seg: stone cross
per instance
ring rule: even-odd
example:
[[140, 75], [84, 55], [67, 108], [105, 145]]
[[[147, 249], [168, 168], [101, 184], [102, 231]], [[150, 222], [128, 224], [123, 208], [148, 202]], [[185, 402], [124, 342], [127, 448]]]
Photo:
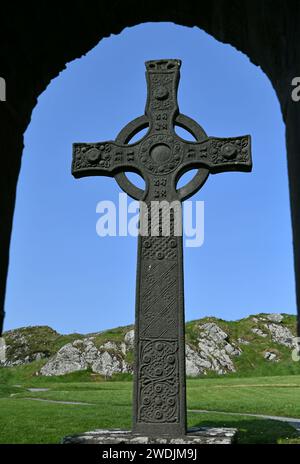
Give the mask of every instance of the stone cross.
[[[159, 212], [153, 213], [152, 204], [162, 201], [179, 204], [181, 221], [181, 202], [191, 196], [203, 186], [209, 174], [230, 171], [252, 171], [250, 136], [227, 138], [208, 137], [202, 128], [193, 120], [179, 112], [177, 101], [177, 90], [179, 81], [181, 61], [176, 59], [146, 61], [147, 97], [145, 115], [133, 120], [121, 130], [115, 141], [91, 143], [74, 143], [72, 173], [77, 178], [88, 176], [110, 176], [115, 178], [121, 188], [133, 198], [150, 207], [140, 210], [140, 232], [138, 240], [137, 282], [136, 291], [134, 392], [133, 401], [133, 433], [151, 436], [169, 435], [174, 437], [186, 435], [185, 341], [184, 326], [183, 254], [182, 234], [175, 233], [175, 215], [170, 209], [170, 229], [168, 234], [162, 233], [162, 217]], [[141, 175], [145, 181], [145, 190], [138, 188], [130, 182], [126, 175], [127, 170]], [[175, 188], [182, 173], [195, 168], [198, 172], [183, 188]], [[185, 141], [175, 133], [174, 125], [182, 127], [195, 137], [195, 141]], [[148, 126], [148, 131], [140, 141], [130, 144], [131, 137]], [[155, 215], [157, 227], [151, 227]]]

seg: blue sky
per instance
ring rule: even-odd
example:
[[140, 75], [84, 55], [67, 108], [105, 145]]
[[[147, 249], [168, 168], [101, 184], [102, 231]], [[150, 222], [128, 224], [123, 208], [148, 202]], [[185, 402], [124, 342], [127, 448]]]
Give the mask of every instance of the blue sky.
[[111, 140], [127, 122], [144, 113], [146, 91], [144, 60], [163, 58], [179, 58], [183, 61], [178, 95], [180, 110], [200, 123], [209, 135], [222, 137], [252, 134], [253, 173], [226, 173], [210, 176], [204, 187], [192, 199], [205, 201], [205, 240], [202, 248], [185, 248], [185, 298], [186, 320], [212, 315], [226, 319], [236, 319], [258, 312], [296, 312], [284, 128], [277, 99], [268, 78], [242, 54], [229, 45], [221, 44], [198, 28], [186, 28], [167, 23], [149, 23], [124, 30], [121, 34], [103, 40], [87, 55], [68, 64], [67, 68], [52, 82], [40, 97], [25, 137], [25, 147], [17, 194], [6, 301], [5, 329], [31, 325], [48, 325], [63, 333], [76, 331], [84, 333], [132, 323], [134, 318], [136, 255], [136, 237], [99, 237], [96, 233], [96, 205], [101, 199], [117, 202], [120, 189], [112, 178], [73, 179], [70, 172], [73, 142]]

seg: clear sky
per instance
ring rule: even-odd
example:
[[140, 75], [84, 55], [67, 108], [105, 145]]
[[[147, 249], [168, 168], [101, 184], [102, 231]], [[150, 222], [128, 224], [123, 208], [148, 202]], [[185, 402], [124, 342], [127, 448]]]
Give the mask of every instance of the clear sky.
[[187, 320], [212, 315], [226, 319], [235, 319], [259, 312], [295, 312], [295, 297], [284, 127], [275, 93], [267, 77], [242, 54], [229, 45], [221, 44], [199, 29], [182, 27], [167, 23], [149, 23], [125, 30], [120, 34], [103, 40], [85, 56], [68, 64], [67, 68], [52, 82], [40, 97], [25, 137], [25, 147], [17, 194], [6, 301], [5, 330], [22, 326], [46, 324], [63, 333], [76, 331], [84, 333], [132, 323], [134, 318], [136, 256], [136, 237], [99, 237], [96, 233], [96, 205], [101, 200], [112, 200], [117, 203], [120, 190], [113, 178], [96, 177], [74, 180], [70, 171], [73, 142], [111, 140], [127, 122], [144, 113], [146, 90], [144, 60], [163, 58], [180, 58], [182, 62], [179, 101], [180, 110], [200, 123], [209, 135], [224, 137], [252, 134], [253, 173], [226, 173], [210, 176], [204, 187], [192, 199], [205, 201], [205, 242], [200, 248], [185, 248], [185, 304]]

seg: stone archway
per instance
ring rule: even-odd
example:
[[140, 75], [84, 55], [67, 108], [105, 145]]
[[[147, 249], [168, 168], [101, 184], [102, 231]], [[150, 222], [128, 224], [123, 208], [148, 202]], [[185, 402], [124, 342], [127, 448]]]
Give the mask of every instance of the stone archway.
[[0, 75], [6, 79], [7, 101], [0, 104], [0, 137], [2, 152], [2, 168], [0, 172], [0, 215], [1, 219], [0, 264], [0, 333], [2, 328], [6, 279], [9, 257], [9, 247], [15, 200], [16, 189], [23, 147], [23, 135], [30, 121], [31, 114], [39, 96], [45, 89], [51, 80], [63, 70], [67, 62], [79, 57], [91, 50], [102, 38], [119, 33], [126, 27], [146, 22], [167, 21], [185, 26], [201, 28], [218, 40], [232, 45], [244, 53], [267, 74], [277, 94], [286, 126], [286, 136], [293, 235], [297, 298], [298, 308], [300, 308], [300, 200], [300, 184], [297, 179], [300, 174], [300, 105], [291, 99], [291, 80], [300, 73], [300, 53], [297, 49], [300, 37], [300, 29], [297, 24], [300, 11], [300, 2], [296, 0], [285, 1], [281, 0], [192, 0], [185, 2], [171, 0], [146, 2], [142, 3], [137, 0], [123, 0], [119, 2], [96, 1], [88, 7], [78, 3], [69, 6], [54, 2], [47, 4], [21, 4], [17, 10], [7, 3], [2, 9], [3, 24], [0, 32], [1, 44]]

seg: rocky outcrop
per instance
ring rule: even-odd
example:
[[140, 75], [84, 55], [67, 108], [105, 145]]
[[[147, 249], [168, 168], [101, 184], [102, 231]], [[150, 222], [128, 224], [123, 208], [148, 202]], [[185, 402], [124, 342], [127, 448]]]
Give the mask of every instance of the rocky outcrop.
[[[85, 336], [77, 334], [69, 335], [61, 335], [48, 327], [39, 326], [17, 329], [5, 333], [4, 338], [0, 339], [0, 365], [9, 367], [29, 363], [33, 361], [41, 361], [37, 366], [38, 374], [46, 376], [62, 375], [87, 369], [108, 379], [115, 374], [133, 373], [134, 328], [130, 327], [122, 327], [105, 332], [94, 333]], [[279, 362], [284, 359], [287, 361], [291, 358], [286, 349], [292, 350], [294, 346], [294, 339], [296, 323], [295, 317], [294, 330], [291, 324], [291, 318], [280, 314], [260, 314], [234, 322], [228, 322], [210, 318], [193, 322], [187, 324], [186, 337], [186, 371], [188, 376], [194, 377], [212, 372], [222, 375], [238, 370], [240, 365], [238, 361], [241, 356], [249, 356], [251, 366], [254, 358], [263, 358], [267, 362]]]
[[281, 323], [282, 322], [284, 318], [282, 314], [277, 313], [267, 314], [267, 319], [272, 322], [279, 323]]
[[281, 344], [290, 348], [294, 347], [294, 337], [291, 331], [286, 327], [273, 323], [271, 324], [266, 324], [265, 326], [270, 332], [272, 341], [276, 343]]
[[211, 366], [211, 362], [203, 357], [187, 344], [186, 347], [186, 373], [187, 375], [192, 377], [196, 377], [204, 373], [209, 370], [210, 370]]
[[5, 364], [6, 360], [6, 345], [5, 341], [3, 337], [0, 337], [0, 365], [3, 364]]
[[126, 334], [124, 338], [125, 343], [128, 347], [128, 349], [133, 349], [134, 343], [134, 329], [133, 329], [126, 333]]
[[60, 336], [56, 331], [49, 327], [45, 326], [35, 326], [33, 327], [27, 327], [9, 331], [7, 331], [2, 339], [2, 348], [0, 343], [0, 349], [2, 354], [0, 357], [0, 365], [15, 366], [29, 363], [46, 358], [49, 358], [53, 352], [52, 342]]
[[[201, 374], [205, 374], [209, 370], [215, 371], [219, 374], [224, 374], [227, 372], [234, 372], [235, 370], [234, 363], [231, 357], [239, 356], [241, 353], [241, 349], [234, 344], [229, 342], [229, 337], [216, 323], [210, 322], [199, 326], [200, 332], [198, 339], [197, 350], [199, 358], [202, 359], [202, 364], [203, 366]], [[193, 374], [188, 372], [188, 376]]]
[[67, 344], [61, 348], [55, 356], [41, 369], [40, 373], [45, 376], [58, 375], [63, 375], [68, 373], [86, 369], [87, 368], [87, 364], [85, 360], [81, 355], [80, 351], [76, 347], [71, 344]]
[[294, 335], [290, 329], [282, 324], [284, 317], [282, 314], [270, 314], [257, 317], [251, 319], [258, 327], [252, 327], [251, 330], [254, 334], [264, 338], [270, 337], [273, 342], [291, 348], [295, 346], [294, 339]]
[[[125, 334], [124, 341], [118, 343], [109, 341], [97, 348], [94, 342], [94, 337], [76, 340], [63, 346], [40, 370], [40, 374], [45, 376], [62, 375], [80, 370], [91, 369], [92, 372], [108, 377], [118, 373], [131, 373], [133, 369], [131, 364], [126, 362], [125, 358], [127, 353], [133, 350], [134, 338], [134, 331], [133, 329]], [[197, 340], [197, 347], [186, 344], [186, 371], [188, 376], [197, 376], [212, 371], [222, 374], [235, 371], [234, 363], [232, 358], [241, 354], [241, 350], [235, 345], [229, 342], [228, 335], [216, 323], [207, 323], [199, 326], [199, 336]]]
[[98, 348], [95, 346], [93, 337], [75, 340], [73, 343], [68, 343], [59, 350], [56, 355], [45, 364], [40, 371], [40, 374], [45, 376], [62, 375], [81, 370], [91, 369], [92, 372], [97, 373], [106, 377], [110, 377], [114, 374], [119, 373], [132, 373], [132, 366], [125, 361], [124, 356], [131, 347], [132, 334], [130, 335], [126, 334], [124, 343], [106, 342]]

